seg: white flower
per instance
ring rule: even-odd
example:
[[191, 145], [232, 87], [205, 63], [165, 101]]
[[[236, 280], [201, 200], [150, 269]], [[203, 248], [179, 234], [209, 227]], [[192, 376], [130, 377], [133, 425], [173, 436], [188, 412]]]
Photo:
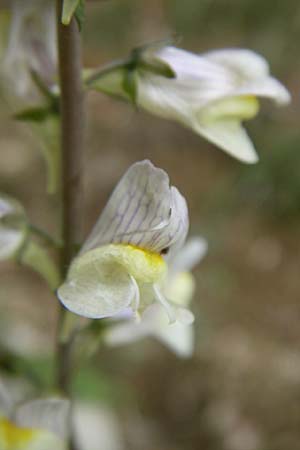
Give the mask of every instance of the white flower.
[[123, 450], [121, 431], [117, 418], [113, 411], [103, 405], [99, 406], [93, 405], [86, 403], [76, 403], [73, 409], [74, 439], [79, 450]]
[[[242, 125], [243, 121], [253, 118], [259, 111], [259, 103], [256, 97], [266, 97], [272, 99], [279, 105], [286, 105], [290, 100], [290, 95], [286, 88], [277, 80], [270, 75], [268, 63], [263, 57], [250, 50], [244, 49], [228, 49], [212, 51], [199, 55], [170, 46], [154, 50], [150, 47], [140, 54], [134, 74], [136, 104], [151, 113], [166, 119], [174, 120], [191, 129], [221, 148], [231, 155], [247, 163], [257, 162], [257, 155], [253, 145]], [[127, 74], [123, 67], [116, 70], [107, 70], [102, 78], [99, 71], [99, 77], [91, 76], [90, 87], [112, 94], [124, 95], [124, 78]], [[163, 64], [175, 74], [173, 78], [163, 73]]]
[[58, 298], [70, 311], [89, 318], [104, 318], [123, 313], [129, 309], [138, 315], [146, 308], [144, 290], [151, 292], [151, 302], [156, 301], [164, 307], [171, 321], [191, 319], [191, 314], [185, 314], [183, 309], [172, 305], [163, 294], [160, 287], [167, 271], [167, 262], [164, 258], [165, 253], [169, 258], [184, 243], [188, 228], [188, 213], [185, 200], [176, 188], [169, 185], [169, 176], [162, 170], [154, 167], [151, 162], [146, 160], [132, 165], [119, 182], [99, 219], [79, 254], [74, 260], [70, 267], [66, 281], [58, 290]]
[[7, 390], [7, 388], [0, 380], [0, 450], [67, 450], [67, 438], [69, 431], [69, 413], [70, 406], [68, 401], [58, 398], [38, 399], [16, 405], [13, 402]]
[[33, 86], [30, 71], [33, 70], [47, 83], [51, 81], [55, 72], [56, 60], [56, 36], [55, 13], [54, 2], [47, 0], [12, 0], [11, 5], [11, 19], [7, 41], [7, 46], [2, 57], [1, 66], [1, 71], [5, 78], [12, 86], [14, 92], [17, 96], [26, 97], [31, 91]]
[[21, 204], [15, 200], [5, 195], [1, 194], [0, 197], [0, 261], [13, 258], [24, 242], [26, 235], [26, 228], [27, 226], [25, 212]]
[[[108, 328], [105, 334], [105, 340], [108, 345], [122, 345], [147, 336], [152, 336], [158, 339], [172, 350], [179, 356], [184, 357], [188, 357], [192, 355], [194, 347], [194, 330], [190, 323], [181, 323], [180, 321], [170, 324], [164, 309], [158, 304], [151, 304], [151, 298], [146, 302], [150, 305], [144, 311], [140, 321], [129, 320], [125, 320], [118, 324]], [[167, 277], [162, 284], [162, 293], [175, 304], [181, 307], [188, 307], [193, 295], [195, 288], [195, 284], [194, 279], [190, 271], [205, 255], [207, 250], [207, 245], [206, 241], [200, 238], [191, 238], [177, 253], [169, 263], [169, 272]]]

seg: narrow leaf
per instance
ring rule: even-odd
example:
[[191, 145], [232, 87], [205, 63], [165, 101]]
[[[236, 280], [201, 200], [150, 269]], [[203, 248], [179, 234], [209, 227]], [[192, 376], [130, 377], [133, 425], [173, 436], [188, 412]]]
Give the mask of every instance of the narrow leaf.
[[136, 104], [137, 101], [138, 89], [136, 77], [136, 71], [134, 70], [130, 70], [129, 68], [129, 70], [125, 72], [124, 77], [123, 84], [123, 88], [125, 92], [133, 103]]
[[79, 28], [80, 32], [82, 29], [85, 18], [85, 0], [79, 0], [79, 2], [75, 11], [75, 17], [77, 21]]
[[65, 25], [69, 25], [74, 14], [76, 10], [76, 9], [81, 1], [82, 0], [64, 0], [63, 6], [62, 17], [62, 23]]
[[49, 255], [47, 251], [41, 246], [32, 240], [29, 239], [25, 244], [19, 255], [19, 262], [24, 265], [29, 267], [33, 270], [41, 275], [47, 282], [49, 286], [54, 291], [58, 286], [60, 282], [60, 277], [58, 269], [56, 265]]
[[43, 107], [34, 107], [26, 109], [17, 113], [13, 116], [16, 120], [27, 122], [33, 122], [40, 123], [45, 121], [49, 116], [53, 114], [53, 111], [47, 105], [46, 107], [42, 106]]

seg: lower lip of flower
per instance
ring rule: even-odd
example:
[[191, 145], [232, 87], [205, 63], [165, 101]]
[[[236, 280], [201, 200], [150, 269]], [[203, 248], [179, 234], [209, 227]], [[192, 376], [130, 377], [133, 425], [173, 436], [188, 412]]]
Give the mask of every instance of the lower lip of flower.
[[29, 443], [34, 437], [38, 431], [30, 428], [24, 428], [16, 426], [14, 423], [5, 418], [0, 418], [0, 444], [3, 440], [7, 448], [14, 448], [19, 447], [20, 444], [25, 444]]
[[223, 118], [228, 118], [242, 120], [248, 120], [256, 116], [259, 110], [259, 102], [255, 96], [248, 96], [244, 95], [246, 96], [241, 96], [225, 98], [211, 103], [211, 104], [204, 108], [201, 114], [203, 119], [208, 121], [212, 121], [219, 120]]
[[148, 250], [128, 244], [112, 244], [108, 246], [115, 260], [120, 264], [127, 269], [129, 274], [133, 276], [137, 281], [144, 282], [149, 282], [149, 283], [158, 281], [163, 278], [166, 272], [166, 263], [160, 254], [152, 252]]

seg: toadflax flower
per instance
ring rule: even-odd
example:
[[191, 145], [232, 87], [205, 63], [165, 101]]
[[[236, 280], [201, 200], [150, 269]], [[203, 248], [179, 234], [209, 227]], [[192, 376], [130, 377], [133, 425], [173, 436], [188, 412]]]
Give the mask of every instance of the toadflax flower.
[[[46, 84], [51, 82], [56, 70], [56, 34], [55, 13], [54, 2], [47, 0], [12, 0], [10, 8], [11, 12], [11, 17], [9, 30], [7, 38], [6, 48], [1, 59], [1, 74], [5, 79], [7, 85], [13, 90], [15, 97], [26, 97], [31, 93], [33, 85], [32, 79], [30, 71], [34, 70]], [[6, 39], [3, 35], [2, 39]]]
[[126, 313], [130, 311], [138, 317], [146, 308], [148, 300], [160, 304], [166, 311], [170, 321], [192, 322], [193, 316], [186, 309], [171, 303], [162, 292], [161, 284], [167, 273], [167, 261], [185, 241], [188, 228], [188, 214], [186, 201], [176, 188], [169, 185], [169, 177], [163, 170], [153, 166], [151, 162], [146, 160], [132, 165], [120, 180], [90, 235], [84, 244], [81, 251], [71, 264], [66, 280], [58, 290], [58, 297], [67, 309], [77, 314], [91, 318], [104, 318]]
[[47, 165], [48, 185], [48, 192], [53, 193], [57, 190], [60, 170], [58, 98], [55, 92], [54, 84], [56, 76], [57, 58], [56, 39], [55, 3], [51, 0], [11, 0], [9, 8], [5, 10], [0, 7], [0, 94], [12, 116], [20, 121], [26, 122], [27, 130], [31, 132], [38, 141]]
[[[140, 321], [136, 321], [131, 318], [108, 328], [105, 334], [105, 340], [108, 345], [116, 345], [125, 344], [147, 336], [152, 336], [158, 339], [172, 350], [179, 356], [184, 357], [188, 357], [192, 355], [194, 347], [194, 334], [193, 327], [183, 323], [177, 322], [168, 325], [168, 318], [166, 312], [160, 304], [153, 304], [152, 299], [153, 294], [149, 291], [142, 294], [148, 297], [146, 302], [149, 306], [145, 308]], [[187, 242], [172, 258], [168, 263], [169, 267], [169, 272], [161, 287], [163, 294], [175, 304], [182, 307], [188, 307], [193, 295], [195, 288], [195, 284], [194, 279], [190, 271], [204, 256], [207, 250], [207, 244], [205, 240], [201, 238], [191, 238]]]
[[48, 283], [51, 289], [55, 290], [59, 284], [60, 276], [55, 263], [48, 254], [48, 253], [39, 243], [34, 241], [31, 236], [31, 227], [24, 209], [22, 205], [16, 200], [4, 194], [0, 194], [0, 261], [13, 260], [18, 260], [18, 262], [29, 267], [41, 275]]
[[272, 99], [279, 105], [286, 105], [290, 100], [290, 94], [281, 83], [270, 75], [267, 61], [261, 56], [250, 50], [234, 48], [212, 51], [199, 55], [170, 46], [153, 48], [148, 47], [144, 50], [133, 52], [133, 61], [110, 70], [104, 70], [102, 75], [100, 70], [91, 75], [87, 82], [88, 86], [106, 93], [124, 96], [130, 99], [129, 91], [126, 87], [130, 81], [136, 104], [151, 113], [166, 119], [174, 120], [191, 129], [241, 161], [252, 163], [257, 162], [257, 154], [251, 141], [242, 125], [243, 121], [253, 118], [258, 113], [259, 107], [258, 97], [266, 97]]
[[15, 405], [10, 396], [5, 385], [0, 382], [0, 450], [67, 450], [67, 439], [69, 431], [69, 418], [70, 406], [68, 401], [63, 399], [58, 398], [38, 399]]
[[0, 261], [14, 257], [25, 241], [27, 230], [27, 222], [24, 209], [19, 202], [1, 193], [0, 198]]

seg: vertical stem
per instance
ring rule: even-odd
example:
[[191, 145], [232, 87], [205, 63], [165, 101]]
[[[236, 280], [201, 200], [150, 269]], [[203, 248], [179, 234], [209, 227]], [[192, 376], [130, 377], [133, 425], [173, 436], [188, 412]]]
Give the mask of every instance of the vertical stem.
[[[61, 23], [63, 0], [57, 0], [57, 25], [59, 72], [61, 99], [60, 103], [61, 125], [62, 180], [61, 185], [62, 209], [62, 230], [63, 246], [61, 254], [61, 274], [63, 280], [69, 265], [74, 255], [76, 246], [81, 240], [81, 222], [82, 212], [81, 208], [82, 186], [81, 172], [82, 166], [84, 113], [83, 94], [81, 75], [81, 39], [78, 25], [75, 18], [72, 19], [70, 25], [66, 26]], [[60, 306], [58, 329], [57, 352], [57, 385], [63, 393], [69, 394], [70, 388], [70, 366], [71, 340], [62, 340], [61, 336], [66, 317], [66, 310]]]

